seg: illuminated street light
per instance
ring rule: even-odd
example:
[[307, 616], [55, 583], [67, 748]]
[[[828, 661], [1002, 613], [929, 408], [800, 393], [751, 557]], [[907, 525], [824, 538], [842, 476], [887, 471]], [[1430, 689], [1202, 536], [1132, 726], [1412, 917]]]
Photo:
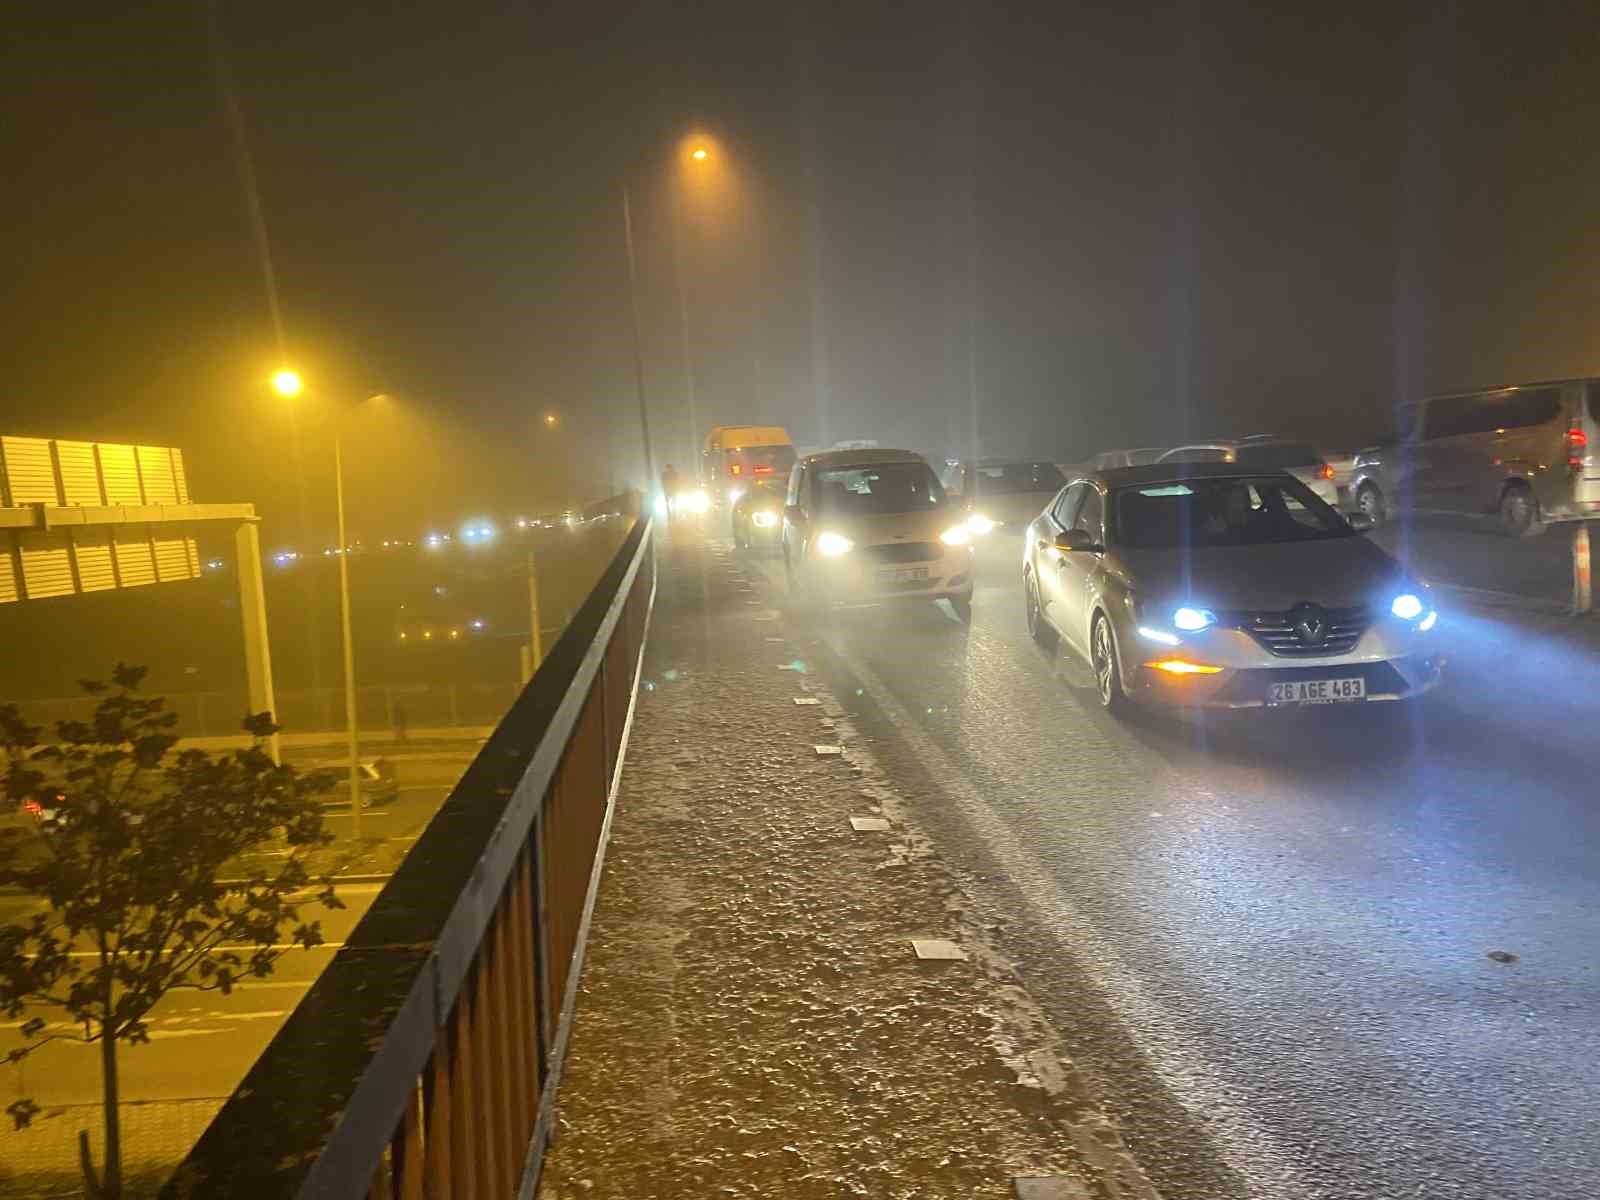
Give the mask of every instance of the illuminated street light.
[[691, 153], [691, 158], [697, 161], [705, 161], [709, 156], [708, 151], [702, 147], [697, 147]]
[[543, 418], [546, 426], [553, 428], [558, 424], [558, 416], [554, 413], [547, 413]]
[[293, 398], [299, 395], [303, 389], [303, 384], [300, 376], [292, 370], [286, 369], [280, 369], [271, 377], [272, 388], [285, 398]]

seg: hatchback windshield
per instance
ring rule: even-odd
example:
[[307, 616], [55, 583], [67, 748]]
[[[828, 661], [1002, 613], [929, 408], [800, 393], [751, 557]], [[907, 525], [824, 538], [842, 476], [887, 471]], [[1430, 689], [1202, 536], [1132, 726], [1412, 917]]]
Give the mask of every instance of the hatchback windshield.
[[817, 477], [817, 505], [820, 511], [836, 515], [901, 513], [925, 510], [942, 504], [945, 499], [944, 490], [928, 465], [920, 462], [896, 462], [851, 468], [819, 471]]
[[1067, 481], [1052, 462], [1017, 462], [1003, 464], [981, 465], [974, 468], [977, 495], [1000, 495], [1058, 491]]
[[1214, 547], [1256, 545], [1350, 536], [1354, 532], [1342, 518], [1295, 479], [1271, 476], [1259, 478], [1196, 479], [1123, 489], [1113, 494], [1116, 541], [1131, 548]]

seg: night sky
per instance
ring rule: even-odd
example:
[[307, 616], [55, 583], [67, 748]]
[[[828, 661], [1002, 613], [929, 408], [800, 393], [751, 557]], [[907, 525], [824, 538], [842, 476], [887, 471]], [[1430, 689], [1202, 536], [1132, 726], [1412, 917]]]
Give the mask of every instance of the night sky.
[[[867, 436], [933, 453], [970, 448], [1076, 459], [1112, 445], [1170, 444], [1190, 435], [1283, 430], [1345, 444], [1381, 430], [1399, 393], [1600, 372], [1600, 74], [1596, 6], [884, 5], [180, 4], [7, 5], [0, 203], [6, 373], [2, 431], [183, 445], [199, 499], [257, 501], [271, 520], [290, 520], [296, 499], [290, 410], [264, 386], [273, 366], [292, 360], [312, 385], [298, 418], [313, 512], [326, 512], [328, 411], [379, 390], [399, 403], [349, 416], [353, 523], [376, 531], [598, 494], [640, 467], [620, 193], [630, 186], [637, 226], [647, 390], [660, 460], [684, 461], [691, 440], [683, 315], [695, 387], [695, 425], [777, 420], [806, 445]], [[225, 99], [231, 92], [241, 117], [281, 308], [281, 347]], [[687, 175], [680, 140], [697, 132], [716, 148], [713, 171]]]

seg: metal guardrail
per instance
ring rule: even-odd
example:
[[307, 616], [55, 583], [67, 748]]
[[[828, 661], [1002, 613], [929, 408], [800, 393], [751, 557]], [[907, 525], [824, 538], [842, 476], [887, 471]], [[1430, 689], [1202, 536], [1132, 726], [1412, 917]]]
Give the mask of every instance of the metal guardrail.
[[649, 516], [642, 513], [607, 572], [393, 877], [160, 1194], [166, 1200], [219, 1197], [420, 1200], [424, 1197], [532, 1197], [548, 1139], [582, 961], [654, 598], [655, 566]]

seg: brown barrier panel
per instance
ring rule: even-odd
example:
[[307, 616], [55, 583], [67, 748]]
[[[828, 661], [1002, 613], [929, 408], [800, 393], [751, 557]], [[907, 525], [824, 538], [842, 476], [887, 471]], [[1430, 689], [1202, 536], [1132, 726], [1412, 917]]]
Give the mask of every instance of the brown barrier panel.
[[425, 1110], [423, 1135], [426, 1155], [425, 1174], [425, 1191], [429, 1197], [440, 1198], [455, 1195], [452, 1168], [453, 1130], [451, 1092], [451, 1063], [454, 1040], [454, 1020], [449, 1020], [436, 1039], [435, 1049], [425, 1074]]

